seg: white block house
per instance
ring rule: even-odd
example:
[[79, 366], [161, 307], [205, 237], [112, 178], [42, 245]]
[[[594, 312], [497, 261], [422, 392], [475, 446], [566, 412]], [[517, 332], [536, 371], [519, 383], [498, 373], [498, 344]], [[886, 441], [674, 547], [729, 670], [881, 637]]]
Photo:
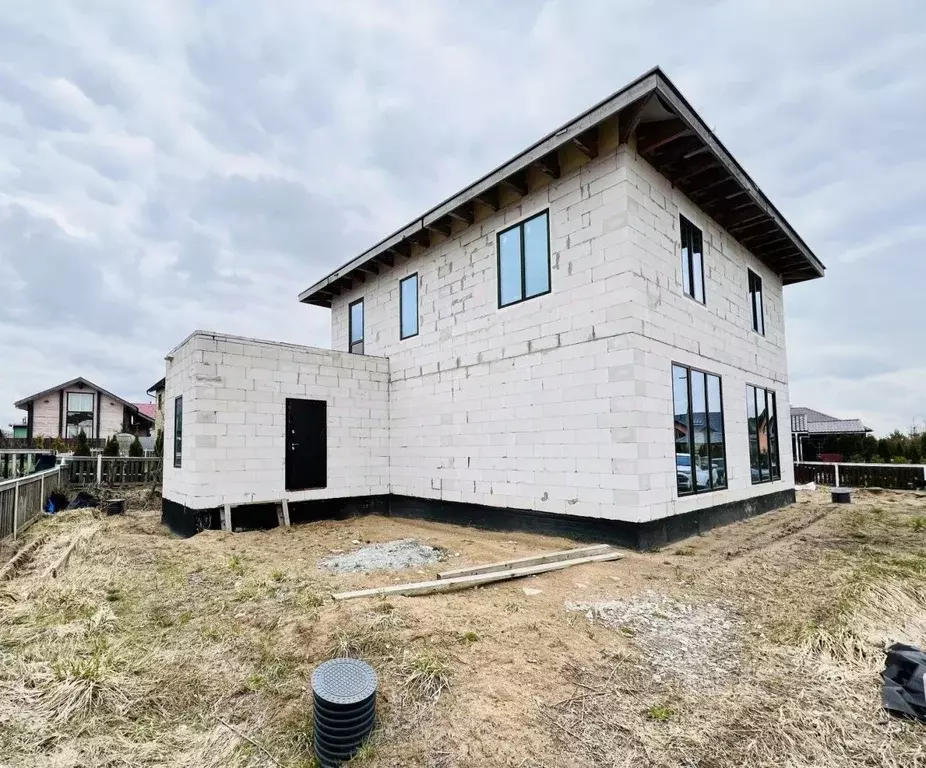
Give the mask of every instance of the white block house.
[[649, 546], [792, 501], [793, 485], [783, 299], [784, 285], [821, 277], [825, 268], [659, 69], [645, 75], [305, 290], [299, 300], [332, 309], [332, 351], [196, 332], [169, 354], [166, 374], [164, 517], [176, 522], [226, 505], [267, 504], [284, 499], [311, 514], [369, 508], [501, 527], [519, 525]]

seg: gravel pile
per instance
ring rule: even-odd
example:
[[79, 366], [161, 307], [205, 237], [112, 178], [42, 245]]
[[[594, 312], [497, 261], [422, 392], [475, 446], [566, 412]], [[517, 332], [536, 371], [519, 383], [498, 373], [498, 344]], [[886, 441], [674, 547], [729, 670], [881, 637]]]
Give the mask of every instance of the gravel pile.
[[651, 591], [635, 598], [597, 603], [566, 603], [567, 610], [584, 612], [589, 621], [604, 624], [631, 639], [656, 669], [655, 679], [676, 678], [693, 687], [723, 683], [738, 670], [738, 633], [744, 622], [731, 616], [727, 609], [716, 603], [688, 604]]
[[328, 557], [321, 561], [320, 567], [337, 572], [367, 572], [387, 570], [396, 570], [436, 563], [445, 557], [442, 550], [419, 542], [413, 539], [405, 539], [368, 545], [352, 552]]

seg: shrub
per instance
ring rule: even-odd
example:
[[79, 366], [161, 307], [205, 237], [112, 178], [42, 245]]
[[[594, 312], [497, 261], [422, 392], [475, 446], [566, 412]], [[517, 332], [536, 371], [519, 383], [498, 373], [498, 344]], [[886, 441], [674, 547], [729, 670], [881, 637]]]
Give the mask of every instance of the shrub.
[[77, 437], [77, 444], [74, 452], [74, 456], [87, 457], [91, 456], [89, 444], [85, 431], [81, 430]]
[[62, 453], [66, 452], [67, 448], [65, 443], [60, 437], [56, 437], [53, 441], [51, 446], [53, 450], [57, 453]]
[[144, 450], [137, 435], [136, 435], [132, 443], [129, 448], [129, 456], [137, 458], [144, 456]]
[[105, 457], [119, 457], [119, 446], [115, 436], [115, 435], [109, 437], [106, 441], [102, 452]]

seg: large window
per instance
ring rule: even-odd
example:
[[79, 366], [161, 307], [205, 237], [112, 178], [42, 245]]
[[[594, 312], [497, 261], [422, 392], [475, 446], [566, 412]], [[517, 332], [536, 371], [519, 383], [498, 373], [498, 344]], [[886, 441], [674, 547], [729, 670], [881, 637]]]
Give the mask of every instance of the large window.
[[93, 427], [94, 393], [84, 393], [68, 392], [67, 397], [66, 430], [66, 437], [70, 438], [77, 437], [82, 430], [87, 438], [93, 438]]
[[401, 280], [399, 284], [400, 313], [400, 339], [410, 338], [418, 334], [419, 327], [418, 304], [418, 275], [416, 273]]
[[749, 269], [748, 272], [748, 281], [750, 308], [752, 320], [752, 326], [753, 330], [763, 335], [765, 334], [764, 310], [763, 304], [762, 281], [760, 277]]
[[499, 307], [505, 307], [550, 292], [549, 212], [543, 212], [499, 233], [497, 245], [498, 257], [498, 293]]
[[180, 468], [182, 463], [182, 396], [175, 397], [174, 416], [174, 430], [173, 445], [174, 449], [173, 464], [174, 468]]
[[727, 488], [727, 480], [722, 392], [720, 377], [681, 365], [672, 365], [675, 447], [678, 494], [683, 495]]
[[364, 354], [364, 308], [363, 299], [359, 299], [349, 305], [349, 353]]
[[705, 304], [703, 250], [702, 232], [684, 217], [680, 217], [680, 228], [682, 259], [682, 271], [683, 289], [686, 294], [700, 302]]
[[779, 456], [779, 447], [777, 423], [777, 404], [775, 392], [747, 385], [747, 419], [748, 423], [751, 478], [753, 484], [781, 479]]

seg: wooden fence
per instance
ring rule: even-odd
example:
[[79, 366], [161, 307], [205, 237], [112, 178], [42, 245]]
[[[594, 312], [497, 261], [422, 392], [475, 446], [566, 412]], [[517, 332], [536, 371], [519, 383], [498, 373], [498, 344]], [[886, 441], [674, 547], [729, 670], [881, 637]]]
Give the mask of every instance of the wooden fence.
[[926, 487], [926, 465], [875, 464], [851, 463], [799, 462], [794, 465], [795, 483], [804, 483], [815, 482], [822, 485], [861, 488], [874, 487], [893, 489], [916, 489]]
[[142, 458], [108, 457], [99, 456], [93, 457], [69, 457], [64, 465], [69, 484], [74, 486], [110, 485], [115, 486], [138, 485], [160, 483], [162, 474], [162, 459], [158, 457]]
[[15, 538], [27, 527], [42, 515], [45, 500], [52, 490], [61, 485], [63, 479], [62, 466], [16, 479], [0, 482], [0, 541], [11, 536]]

